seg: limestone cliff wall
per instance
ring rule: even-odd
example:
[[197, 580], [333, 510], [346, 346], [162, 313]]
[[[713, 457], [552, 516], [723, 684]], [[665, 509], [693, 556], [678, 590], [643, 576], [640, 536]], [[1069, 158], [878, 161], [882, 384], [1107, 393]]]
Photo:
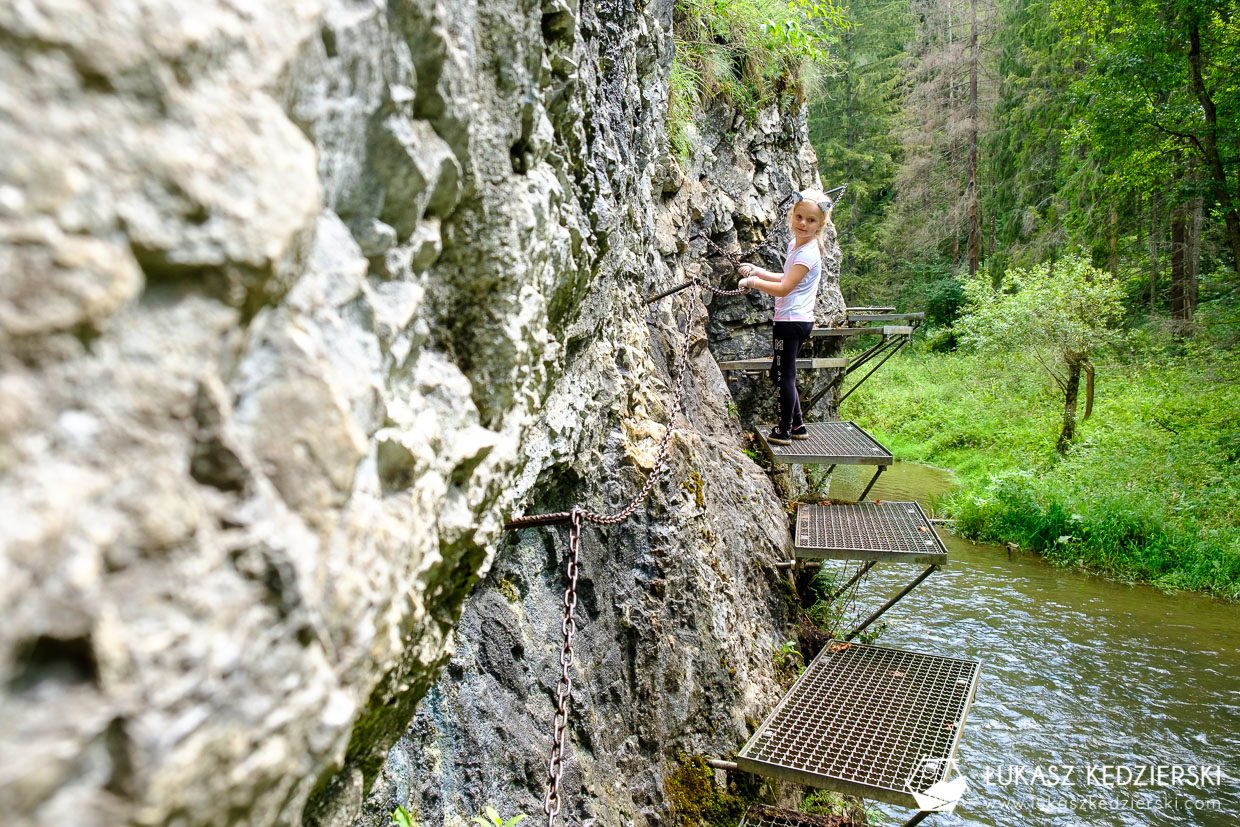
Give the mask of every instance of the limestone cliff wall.
[[642, 297], [711, 266], [693, 228], [746, 247], [778, 222], [774, 206], [792, 184], [816, 177], [801, 113], [761, 112], [754, 123], [716, 111], [682, 164], [669, 157], [664, 129], [672, 4], [303, 0], [281, 3], [40, 1], [2, 6], [0, 14], [0, 508], [0, 601], [0, 810], [9, 824], [159, 825], [346, 824], [406, 801], [429, 823], [462, 823], [484, 800], [526, 808], [540, 798], [564, 547], [556, 532], [502, 533], [507, 515], [576, 503], [614, 511], [639, 488], [670, 409], [673, 361], [690, 304], [698, 303], [685, 415], [676, 421], [671, 470], [631, 524], [585, 534], [580, 694], [568, 783], [574, 812], [608, 824], [658, 822], [668, 813], [661, 780], [680, 750], [730, 749], [774, 697], [769, 651], [786, 623], [784, 587], [769, 563], [787, 553], [787, 524], [774, 489], [743, 453], [726, 386], [705, 346], [706, 310], [692, 292], [646, 309]]

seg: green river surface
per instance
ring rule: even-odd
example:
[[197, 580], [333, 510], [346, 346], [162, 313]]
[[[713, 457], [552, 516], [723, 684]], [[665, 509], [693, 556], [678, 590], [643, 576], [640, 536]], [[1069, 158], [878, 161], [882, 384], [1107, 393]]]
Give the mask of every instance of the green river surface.
[[[980, 683], [957, 751], [958, 767], [970, 784], [955, 813], [931, 815], [925, 824], [1033, 825], [1240, 825], [1240, 606], [1190, 593], [1165, 594], [1149, 586], [1128, 586], [1080, 571], [1053, 567], [1032, 553], [970, 543], [939, 527], [950, 553], [948, 566], [932, 576], [883, 616], [891, 624], [876, 644], [980, 661]], [[896, 501], [917, 500], [927, 507], [953, 484], [949, 471], [899, 461], [882, 476], [868, 497]], [[854, 612], [867, 614], [920, 570], [910, 565], [879, 563], [858, 592]], [[867, 468], [841, 468], [832, 480], [831, 497], [854, 498], [872, 471]], [[1171, 783], [1171, 765], [1210, 767], [1203, 784]], [[1115, 783], [1143, 771], [1147, 777], [1162, 765], [1167, 786]], [[902, 824], [912, 811], [880, 805], [888, 824]]]

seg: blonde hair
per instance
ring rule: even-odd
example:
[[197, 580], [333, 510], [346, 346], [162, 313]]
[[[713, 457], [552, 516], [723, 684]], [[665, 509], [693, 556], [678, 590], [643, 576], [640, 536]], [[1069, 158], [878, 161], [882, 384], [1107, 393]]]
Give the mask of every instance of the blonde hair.
[[[823, 214], [823, 219], [815, 236], [821, 256], [825, 259], [826, 255], [825, 245], [823, 240], [827, 223], [830, 219], [834, 204], [831, 198], [821, 191], [814, 188], [800, 190], [801, 198], [793, 203], [789, 208], [787, 215], [789, 230], [795, 240], [795, 231], [792, 225], [794, 211], [801, 201], [807, 201], [818, 207]], [[831, 204], [824, 210], [821, 206], [822, 201]]]

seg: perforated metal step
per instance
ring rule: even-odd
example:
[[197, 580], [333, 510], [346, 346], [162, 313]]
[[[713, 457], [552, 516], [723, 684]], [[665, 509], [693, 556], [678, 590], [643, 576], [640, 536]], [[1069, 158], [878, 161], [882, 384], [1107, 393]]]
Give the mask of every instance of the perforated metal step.
[[825, 646], [737, 756], [738, 769], [903, 806], [917, 807], [912, 791], [923, 791], [946, 777], [977, 687], [980, 663], [885, 647], [838, 643]]
[[747, 810], [738, 827], [852, 827], [854, 822], [842, 816], [819, 816], [758, 804], [754, 804]]
[[893, 457], [890, 451], [862, 429], [850, 421], [806, 423], [809, 438], [804, 440], [794, 439], [789, 446], [769, 443], [766, 438], [770, 428], [759, 431], [759, 436], [770, 452], [775, 463], [795, 464], [875, 465], [884, 466], [893, 464]]
[[820, 505], [803, 505], [798, 508], [794, 546], [797, 557], [851, 560], [887, 560], [942, 565], [947, 562], [947, 550], [920, 505], [915, 502], [863, 503]]
[[[718, 364], [721, 370], [766, 370], [770, 368], [772, 357], [767, 357], [719, 361]], [[796, 363], [798, 369], [809, 369], [848, 368], [851, 359], [845, 357], [837, 358], [797, 358]]]

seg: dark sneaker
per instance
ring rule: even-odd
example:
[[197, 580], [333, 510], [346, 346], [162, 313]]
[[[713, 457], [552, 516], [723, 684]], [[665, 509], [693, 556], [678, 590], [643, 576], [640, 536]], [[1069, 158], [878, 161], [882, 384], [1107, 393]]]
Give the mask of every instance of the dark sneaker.
[[784, 432], [776, 425], [768, 434], [766, 438], [769, 443], [780, 445], [788, 445], [792, 443], [788, 433]]
[[806, 426], [803, 424], [799, 426], [794, 427], [790, 430], [789, 435], [792, 439], [804, 440], [809, 439], [809, 434]]

